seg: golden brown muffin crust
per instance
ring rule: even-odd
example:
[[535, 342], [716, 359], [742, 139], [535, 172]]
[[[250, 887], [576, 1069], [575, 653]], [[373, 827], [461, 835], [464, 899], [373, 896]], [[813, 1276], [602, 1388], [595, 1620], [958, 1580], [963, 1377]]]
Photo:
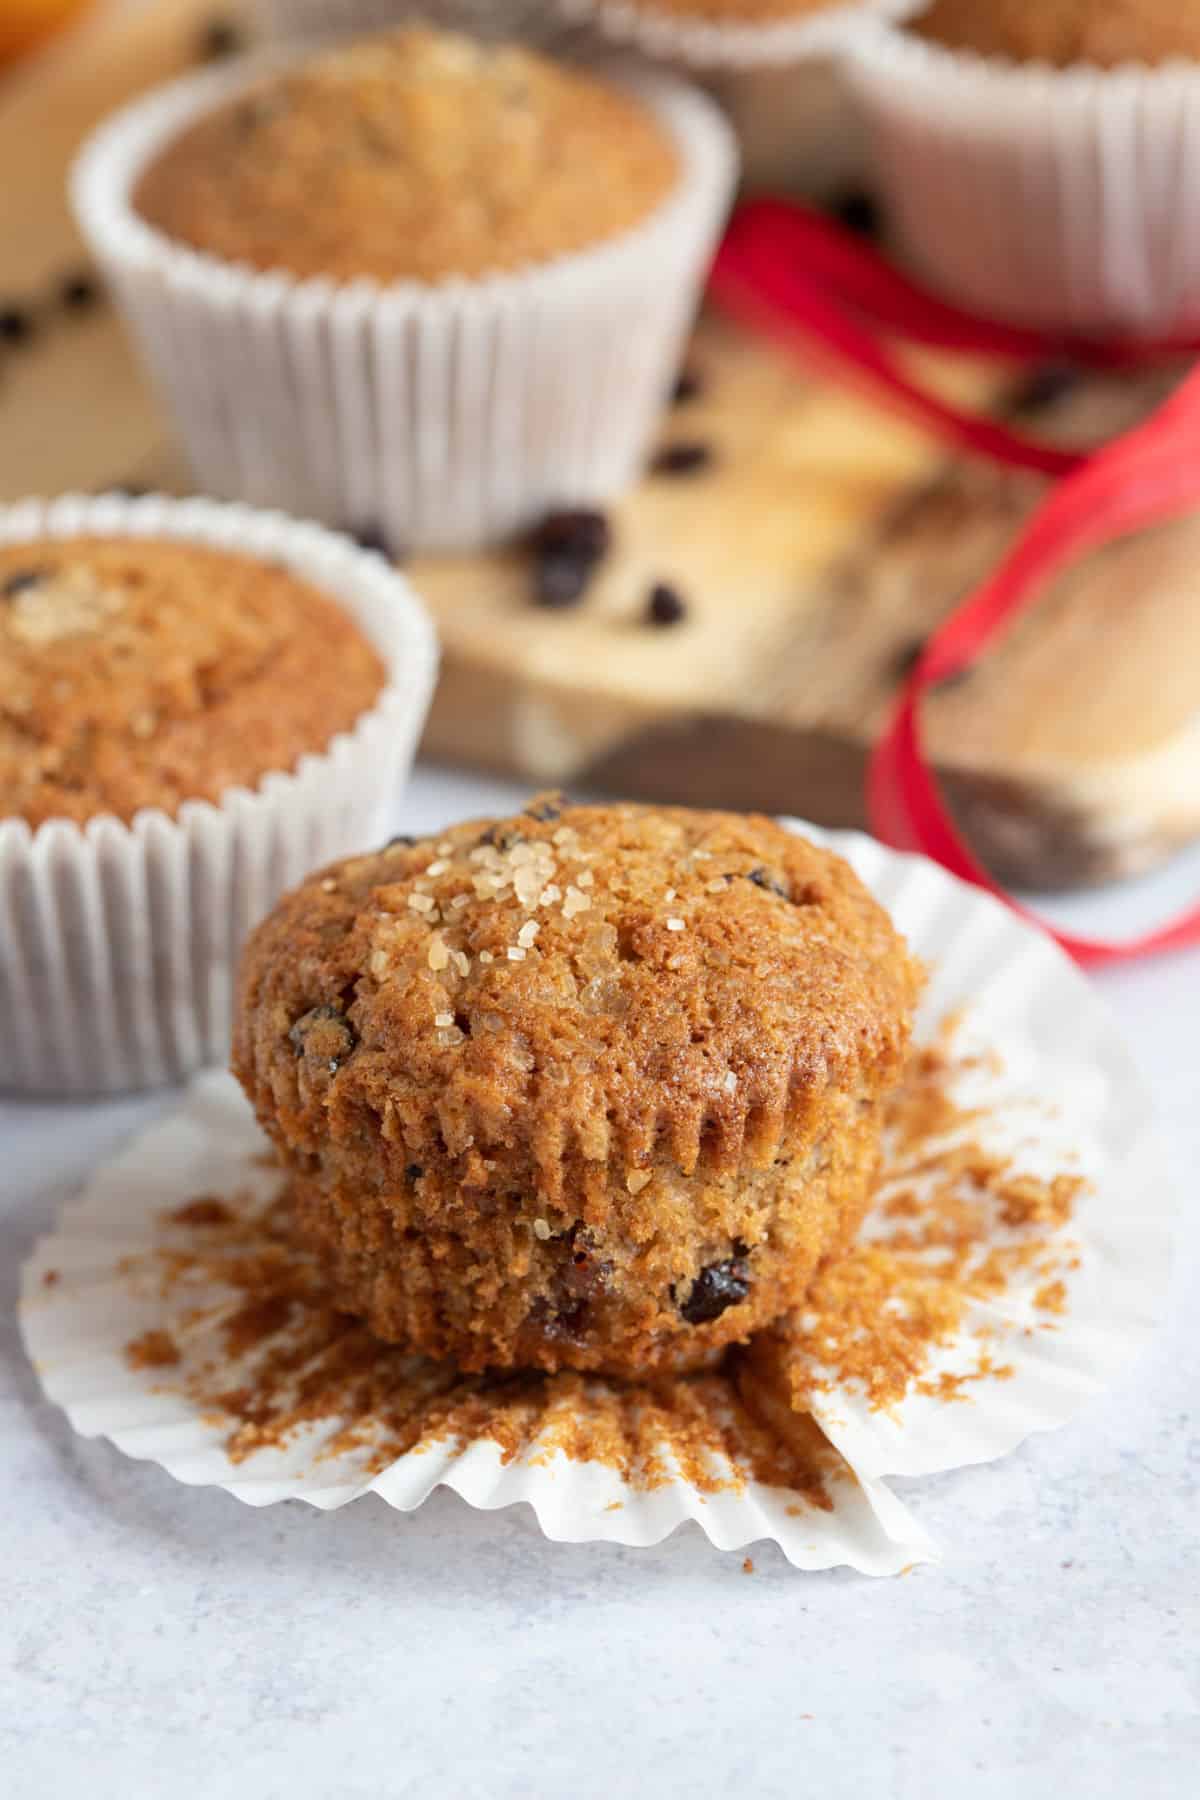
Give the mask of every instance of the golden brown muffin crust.
[[372, 705], [385, 681], [383, 663], [355, 624], [333, 601], [280, 566], [194, 544], [164, 540], [81, 537], [0, 544], [0, 811], [36, 826], [53, 817], [83, 822], [105, 812], [127, 822], [144, 806], [174, 812], [187, 799], [217, 800], [233, 785], [252, 787], [269, 772], [290, 770], [303, 753], [322, 750]]
[[1084, 63], [1107, 68], [1131, 61], [1156, 64], [1175, 58], [1200, 59], [1200, 12], [1175, 0], [936, 0], [910, 27], [927, 40], [949, 48], [1026, 62], [1044, 62], [1059, 68]]
[[[842, 861], [763, 818], [679, 809], [564, 807], [545, 799], [517, 818], [462, 824], [435, 842], [403, 843], [325, 870], [283, 901], [252, 939], [243, 964], [234, 1068], [293, 1172], [310, 1235], [336, 1247], [355, 1304], [379, 1329], [467, 1363], [527, 1361], [613, 1368], [653, 1366], [684, 1335], [692, 1358], [782, 1310], [832, 1242], [856, 1219], [877, 1146], [872, 1104], [899, 1076], [920, 976], [885, 914]], [[558, 1286], [581, 1282], [593, 1315], [571, 1343], [555, 1343], [547, 1312]], [[758, 1262], [732, 1318], [708, 1317], [702, 1293], [753, 1249]]]
[[150, 165], [136, 186], [135, 205], [144, 218], [169, 236], [224, 259], [301, 276], [427, 281], [512, 270], [588, 246], [638, 225], [667, 197], [679, 177], [672, 140], [643, 106], [607, 84], [514, 46], [489, 47], [453, 34], [411, 28], [320, 53], [195, 122]]
[[725, 25], [752, 25], [778, 23], [829, 10], [843, 4], [846, 0], [637, 0], [640, 9], [650, 13], [668, 14]]

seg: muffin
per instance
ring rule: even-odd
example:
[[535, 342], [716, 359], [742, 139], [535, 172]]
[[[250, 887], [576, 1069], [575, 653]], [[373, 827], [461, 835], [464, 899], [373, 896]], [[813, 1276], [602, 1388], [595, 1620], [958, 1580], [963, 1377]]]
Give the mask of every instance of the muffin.
[[1200, 18], [1174, 0], [1035, 0], [932, 0], [930, 7], [915, 20], [913, 28], [919, 36], [947, 48], [1022, 62], [1038, 62], [1061, 68], [1077, 63], [1107, 69], [1130, 61], [1153, 65], [1179, 59], [1200, 60]]
[[1, 1087], [44, 1093], [114, 1092], [168, 1081], [228, 1054], [234, 965], [243, 939], [277, 895], [322, 860], [372, 841], [386, 818], [428, 704], [435, 662], [431, 628], [403, 581], [382, 559], [317, 528], [210, 502], [106, 498], [0, 508], [0, 917]]
[[570, 23], [587, 23], [617, 42], [632, 42], [645, 52], [696, 69], [782, 69], [810, 56], [814, 51], [838, 49], [863, 16], [902, 14], [913, 0], [553, 0], [561, 17]]
[[382, 659], [352, 617], [285, 567], [191, 543], [83, 536], [69, 539], [43, 537], [0, 547], [0, 790], [4, 814], [36, 827], [53, 817], [84, 823], [101, 814], [129, 822], [147, 806], [175, 815], [186, 800], [218, 802], [231, 787], [253, 788], [267, 772], [289, 770], [308, 752], [319, 751], [373, 706], [387, 678]]
[[462, 824], [435, 841], [403, 841], [323, 871], [286, 898], [253, 936], [242, 964], [233, 1066], [289, 1173], [297, 1231], [326, 1260], [340, 1300], [376, 1333], [464, 1367], [578, 1368], [622, 1375], [699, 1366], [799, 1302], [819, 1262], [857, 1229], [877, 1162], [881, 1104], [904, 1064], [919, 973], [897, 933], [846, 863], [763, 818], [629, 806], [575, 808], [550, 797], [512, 818]]
[[557, 503], [605, 499], [628, 484], [640, 466], [674, 375], [731, 192], [735, 158], [727, 125], [711, 101], [649, 72], [613, 80], [558, 64], [535, 52], [415, 27], [376, 37], [206, 72], [138, 102], [103, 129], [83, 155], [73, 184], [80, 221], [171, 401], [200, 478], [208, 487], [380, 534], [395, 547], [471, 546], [526, 527]]
[[1129, 0], [935, 0], [905, 27], [875, 23], [854, 38], [848, 67], [867, 125], [879, 185], [900, 247], [917, 274], [952, 300], [979, 314], [1052, 331], [1156, 340], [1192, 335], [1200, 324], [1200, 228], [1195, 227], [1200, 190], [1192, 143], [1200, 89], [1200, 24], [1187, 9]]
[[364, 33], [418, 18], [430, 24], [466, 32], [481, 38], [556, 46], [560, 40], [570, 41], [570, 35], [546, 0], [251, 0], [251, 11], [267, 38], [315, 37]]
[[231, 99], [187, 128], [152, 161], [135, 185], [133, 203], [140, 216], [169, 238], [229, 262], [340, 282], [471, 279], [548, 261], [632, 229], [663, 203], [679, 178], [679, 158], [667, 129], [632, 95], [517, 47], [486, 48], [460, 36], [414, 28], [325, 51]]

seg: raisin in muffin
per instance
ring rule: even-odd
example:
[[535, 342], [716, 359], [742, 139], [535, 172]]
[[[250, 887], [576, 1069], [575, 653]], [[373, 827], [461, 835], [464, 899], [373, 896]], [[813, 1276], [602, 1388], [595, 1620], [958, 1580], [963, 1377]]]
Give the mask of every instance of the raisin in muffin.
[[251, 268], [348, 281], [365, 275], [382, 282], [482, 276], [556, 258], [629, 230], [661, 204], [679, 178], [679, 161], [669, 133], [633, 96], [590, 75], [513, 46], [490, 47], [459, 35], [415, 27], [319, 52], [222, 105], [185, 129], [143, 172], [133, 199], [142, 217], [175, 241]]
[[373, 704], [385, 682], [384, 663], [346, 611], [282, 566], [180, 540], [82, 537], [37, 539], [0, 546], [0, 813], [36, 827], [53, 818], [84, 822], [102, 813], [128, 823], [145, 807], [173, 814], [189, 799], [216, 801], [231, 787], [254, 788], [266, 773], [291, 770], [306, 752], [321, 751]]
[[284, 900], [252, 938], [242, 968], [233, 1065], [290, 1174], [299, 1233], [327, 1259], [342, 1302], [381, 1335], [466, 1367], [574, 1367], [624, 1375], [700, 1365], [800, 1301], [817, 1265], [857, 1229], [876, 1164], [882, 1098], [899, 1078], [920, 974], [888, 919], [844, 862], [763, 818], [632, 806], [568, 807], [551, 798], [510, 819], [461, 824], [436, 841], [405, 841], [325, 870]]
[[1107, 68], [1131, 61], [1154, 65], [1177, 58], [1200, 59], [1200, 14], [1171, 0], [934, 0], [911, 28], [928, 41], [952, 49], [1059, 67], [1086, 64]]

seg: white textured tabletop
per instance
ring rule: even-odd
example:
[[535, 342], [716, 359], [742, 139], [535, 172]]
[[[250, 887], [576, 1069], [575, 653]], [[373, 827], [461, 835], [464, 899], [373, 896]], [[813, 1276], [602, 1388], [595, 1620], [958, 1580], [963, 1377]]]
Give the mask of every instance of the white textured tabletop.
[[[571, 1796], [650, 1793], [660, 1800], [715, 1794], [970, 1800], [1157, 1800], [1195, 1794], [1200, 1748], [1200, 1440], [1193, 1414], [1200, 1355], [1200, 952], [1099, 978], [1160, 1104], [1183, 1206], [1169, 1316], [1153, 1347], [1105, 1401], [1000, 1463], [898, 1487], [942, 1545], [945, 1561], [891, 1581], [792, 1572], [772, 1545], [756, 1547], [752, 1575], [689, 1528], [654, 1550], [550, 1544], [525, 1508], [482, 1514], [444, 1491], [407, 1517], [371, 1497], [329, 1516], [294, 1503], [253, 1511], [221, 1492], [188, 1489], [102, 1443], [81, 1441], [40, 1397], [12, 1320], [19, 1264], [81, 1175], [172, 1097], [68, 1108], [0, 1103], [0, 1431], [0, 1791], [7, 1800], [234, 1797]], [[510, 800], [515, 789], [421, 770], [401, 811], [409, 830]], [[1153, 905], [1200, 890], [1200, 857], [1141, 889], [1072, 907], [1073, 923], [1127, 926]]]

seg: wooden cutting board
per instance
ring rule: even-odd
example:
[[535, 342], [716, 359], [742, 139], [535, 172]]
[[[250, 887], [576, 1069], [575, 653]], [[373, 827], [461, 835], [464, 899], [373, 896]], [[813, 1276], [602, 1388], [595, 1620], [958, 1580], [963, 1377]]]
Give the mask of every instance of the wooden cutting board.
[[[428, 753], [555, 785], [592, 786], [653, 798], [792, 811], [826, 823], [861, 823], [865, 760], [901, 675], [926, 634], [997, 559], [1043, 491], [1040, 480], [950, 458], [912, 427], [802, 370], [784, 354], [715, 319], [702, 322], [692, 355], [701, 391], [664, 417], [663, 444], [703, 445], [711, 461], [691, 475], [653, 474], [611, 511], [616, 546], [579, 607], [555, 613], [533, 605], [533, 562], [527, 550], [413, 561], [410, 574], [439, 620], [446, 665], [424, 745]], [[1148, 867], [1200, 832], [1200, 519], [1161, 530], [1108, 551], [1073, 573], [983, 666], [927, 703], [926, 736], [964, 826], [1004, 878], [1036, 888], [1105, 880]], [[167, 428], [107, 307], [71, 312], [54, 297], [82, 257], [61, 196], [65, 165], [88, 127], [129, 93], [197, 61], [213, 9], [190, 0], [169, 0], [130, 16], [105, 10], [0, 87], [0, 301], [32, 302], [37, 330], [29, 343], [0, 349], [0, 496], [127, 484], [188, 488]], [[1087, 380], [1026, 397], [1026, 422], [1072, 441], [1097, 440], [1143, 413], [1164, 386]], [[996, 371], [957, 363], [936, 372], [960, 397], [1010, 402]], [[646, 595], [657, 581], [673, 585], [688, 609], [681, 623], [660, 629], [645, 622]]]

